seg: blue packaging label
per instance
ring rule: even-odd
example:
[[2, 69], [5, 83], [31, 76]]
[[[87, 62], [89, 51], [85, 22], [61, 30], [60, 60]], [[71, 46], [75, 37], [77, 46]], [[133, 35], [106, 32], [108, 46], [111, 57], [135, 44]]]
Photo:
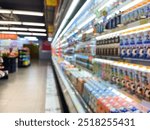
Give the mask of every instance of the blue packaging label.
[[136, 34], [132, 34], [130, 37], [130, 45], [135, 45], [136, 43]]
[[129, 45], [130, 37], [131, 36], [125, 36], [124, 39], [125, 39], [125, 43], [123, 44], [128, 45]]
[[122, 35], [120, 38], [120, 46], [123, 46], [125, 41], [124, 37]]
[[143, 44], [144, 38], [144, 34], [142, 33], [138, 33], [137, 35], [137, 39], [136, 44]]
[[119, 110], [124, 113], [128, 111], [126, 108], [122, 107], [119, 109]]
[[138, 18], [138, 14], [139, 16], [138, 11], [139, 10], [135, 10], [134, 13], [134, 20], [137, 20]]
[[148, 4], [148, 19], [150, 16], [150, 4]]
[[140, 17], [142, 18], [146, 18], [146, 13], [145, 15], [146, 11], [145, 13], [145, 7], [142, 7], [139, 9], [140, 13]]
[[113, 108], [109, 111], [112, 113], [120, 113], [118, 109], [114, 108]]
[[150, 31], [148, 31], [144, 33], [144, 44], [150, 44]]
[[143, 14], [147, 17], [145, 18], [148, 18], [149, 9], [149, 5], [145, 5], [147, 6], [144, 6], [144, 13], [146, 14]]

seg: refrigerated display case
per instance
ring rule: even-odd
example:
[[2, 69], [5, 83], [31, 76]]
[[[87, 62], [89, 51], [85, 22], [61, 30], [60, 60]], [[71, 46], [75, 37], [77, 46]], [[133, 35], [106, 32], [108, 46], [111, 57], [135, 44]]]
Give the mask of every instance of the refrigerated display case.
[[[92, 112], [103, 113], [127, 113], [125, 112], [134, 113], [145, 113], [149, 112], [150, 108], [150, 60], [149, 56], [150, 46], [150, 28], [149, 24], [150, 16], [149, 12], [150, 10], [150, 1], [146, 0], [102, 0], [95, 0], [97, 1], [88, 0], [78, 12], [62, 32], [58, 38], [52, 43], [54, 51], [59, 54], [53, 54], [53, 61], [58, 67], [55, 67], [56, 71], [60, 67], [63, 74], [63, 79], [70, 83], [70, 87], [73, 86], [83, 100]], [[73, 55], [75, 58], [75, 62], [71, 63], [70, 61], [70, 65], [66, 64], [66, 60], [63, 56], [67, 50], [70, 46], [68, 45], [73, 45], [74, 51]], [[85, 106], [82, 104], [83, 108]]]

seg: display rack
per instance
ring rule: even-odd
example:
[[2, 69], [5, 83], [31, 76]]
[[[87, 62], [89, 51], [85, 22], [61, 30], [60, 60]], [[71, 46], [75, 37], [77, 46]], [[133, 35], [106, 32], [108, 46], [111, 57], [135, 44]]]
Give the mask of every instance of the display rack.
[[130, 23], [126, 25], [122, 25], [121, 27], [118, 27], [114, 29], [104, 30], [106, 31], [100, 34], [97, 34], [97, 38], [100, 39], [103, 37], [106, 37], [110, 35], [116, 34], [120, 34], [134, 29], [135, 28], [139, 28], [143, 26], [144, 25], [150, 26], [146, 24], [149, 24], [150, 20], [150, 18], [147, 19], [142, 19], [135, 22]]
[[13, 73], [16, 72], [16, 65], [17, 67], [16, 63], [17, 65], [16, 61], [17, 57], [14, 57], [10, 56], [12, 57], [9, 56], [7, 57], [3, 57], [4, 63], [3, 63], [5, 67], [5, 69], [9, 71], [9, 73]]
[[3, 63], [4, 63], [4, 61], [2, 57], [0, 57], [0, 79], [8, 79], [8, 71], [5, 67]]
[[69, 108], [69, 111], [72, 112], [84, 113], [87, 112], [92, 112], [90, 108], [89, 108], [81, 97], [80, 95], [69, 80], [68, 79], [63, 73], [58, 64], [55, 60], [56, 59], [52, 58], [53, 63], [55, 68], [58, 79], [60, 83], [63, 94], [66, 100], [67, 104]]
[[[146, 109], [150, 109], [150, 82], [149, 78], [150, 74], [150, 23], [149, 25], [150, 19], [150, 2], [146, 0], [134, 0], [131, 2], [130, 0], [118, 1], [102, 1], [95, 5], [90, 7], [91, 11], [88, 15], [89, 16], [85, 15], [75, 21], [73, 25], [70, 25], [71, 30], [66, 31], [63, 37], [62, 35], [63, 43], [60, 39], [59, 43], [54, 43], [60, 45], [60, 49], [66, 49], [62, 48], [67, 41], [72, 41], [72, 39], [76, 39], [78, 43], [81, 39], [86, 38], [88, 39], [90, 35], [93, 35], [93, 38], [87, 42], [81, 42], [74, 46], [75, 50], [74, 57], [75, 55], [75, 64], [74, 69], [80, 69], [70, 73], [71, 69], [66, 72], [67, 77], [69, 73], [73, 78], [78, 79], [83, 78], [79, 73], [82, 69], [90, 72], [88, 69], [91, 69], [91, 75], [96, 76], [101, 83], [97, 83], [106, 88], [110, 86], [116, 89], [116, 91], [129, 97], [133, 101], [132, 104], [133, 105], [138, 102], [142, 107], [142, 112], [148, 112]], [[93, 89], [91, 84], [87, 82], [82, 86], [88, 94], [83, 95], [81, 96], [89, 106], [90, 103], [88, 101], [94, 94], [95, 98], [99, 92], [94, 93], [98, 89], [98, 85], [94, 84], [95, 88]], [[100, 101], [101, 99], [97, 99], [100, 104], [99, 108], [101, 108], [101, 105], [105, 107], [102, 111], [96, 110], [93, 112], [111, 112], [111, 110], [108, 111], [107, 103], [110, 105], [107, 100], [104, 104]], [[90, 52], [90, 46], [92, 43], [92, 39], [94, 39], [96, 39], [96, 45], [93, 49], [95, 53]], [[80, 82], [69, 78], [76, 89], [78, 85], [73, 82]], [[134, 111], [128, 109], [128, 105], [123, 105], [119, 107], [126, 107], [129, 111], [127, 112], [136, 112]], [[145, 109], [142, 105], [142, 102], [146, 102], [148, 108]], [[115, 106], [120, 112], [126, 112], [121, 110], [120, 110]], [[103, 95], [102, 93], [98, 96], [100, 97]], [[74, 32], [78, 32], [76, 35], [72, 35], [76, 33]], [[58, 59], [62, 57], [58, 55]], [[68, 38], [64, 36], [69, 35]], [[111, 97], [114, 102], [116, 101]], [[87, 80], [91, 80], [91, 76], [90, 78]], [[95, 79], [93, 82], [97, 82]], [[84, 21], [85, 16], [87, 17]], [[91, 101], [92, 103], [95, 101]]]
[[26, 67], [30, 66], [30, 52], [28, 48], [24, 48], [19, 50], [17, 51], [19, 51], [18, 62], [18, 67]]

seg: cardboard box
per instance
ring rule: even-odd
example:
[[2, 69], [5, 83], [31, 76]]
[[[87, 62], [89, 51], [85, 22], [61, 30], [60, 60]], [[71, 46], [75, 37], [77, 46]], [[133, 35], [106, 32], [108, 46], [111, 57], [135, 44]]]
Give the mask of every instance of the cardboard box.
[[77, 80], [77, 84], [76, 88], [80, 95], [82, 95], [85, 81], [84, 78], [78, 78]]

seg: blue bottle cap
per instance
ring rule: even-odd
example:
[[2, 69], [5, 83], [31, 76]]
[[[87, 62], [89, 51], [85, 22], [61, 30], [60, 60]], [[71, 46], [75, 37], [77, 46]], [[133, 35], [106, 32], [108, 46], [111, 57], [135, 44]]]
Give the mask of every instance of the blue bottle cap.
[[122, 107], [119, 109], [119, 110], [124, 113], [128, 111], [126, 108]]

